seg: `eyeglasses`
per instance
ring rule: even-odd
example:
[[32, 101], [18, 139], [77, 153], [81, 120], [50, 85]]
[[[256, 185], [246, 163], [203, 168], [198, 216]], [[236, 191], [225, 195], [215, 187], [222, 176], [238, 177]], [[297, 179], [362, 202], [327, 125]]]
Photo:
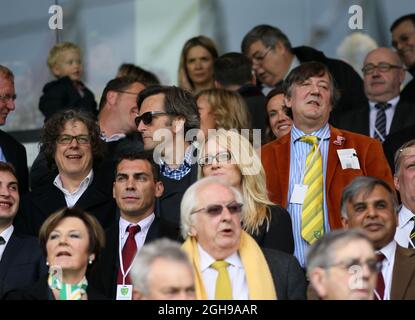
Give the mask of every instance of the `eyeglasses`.
[[135, 123], [137, 128], [142, 120], [145, 125], [148, 125], [152, 123], [154, 115], [155, 116], [164, 115], [168, 115], [168, 113], [164, 112], [152, 111], [151, 111], [143, 113], [141, 116], [137, 116], [135, 119]]
[[253, 56], [252, 58], [252, 62], [256, 64], [261, 64], [265, 58], [272, 48], [273, 47], [268, 47], [263, 53], [259, 53]]
[[91, 141], [89, 136], [87, 135], [76, 135], [78, 136], [66, 135], [67, 134], [58, 136], [57, 140], [56, 140], [58, 144], [60, 144], [67, 145], [72, 143], [73, 139], [76, 139], [77, 143], [82, 145], [83, 144], [89, 144], [90, 142]]
[[202, 167], [213, 164], [212, 163], [215, 158], [218, 163], [225, 162], [231, 160], [232, 156], [230, 152], [228, 151], [223, 151], [225, 152], [220, 152], [213, 156], [212, 155], [208, 155], [199, 159], [198, 162], [201, 167]]
[[362, 68], [362, 72], [366, 75], [369, 75], [374, 73], [375, 69], [378, 69], [378, 71], [383, 73], [388, 72], [392, 69], [402, 69], [402, 67], [397, 65], [393, 65], [388, 63], [381, 63], [377, 65], [372, 64], [368, 64], [366, 65]]
[[9, 94], [3, 94], [1, 95], [0, 96], [0, 101], [4, 103], [7, 103], [9, 101], [15, 101], [17, 97], [16, 94], [11, 95]]
[[366, 265], [371, 272], [379, 272], [381, 269], [381, 262], [380, 262], [375, 258], [373, 259], [369, 259], [365, 261], [361, 261], [358, 259], [354, 259], [343, 261], [329, 265], [327, 268], [336, 267], [340, 267], [347, 270], [352, 270], [357, 267], [363, 268], [363, 265]]
[[401, 43], [407, 43], [410, 39], [413, 34], [415, 34], [415, 31], [412, 32], [401, 34], [397, 40], [398, 41], [392, 41], [392, 46], [397, 49], [398, 49], [398, 44]]
[[243, 205], [244, 204], [236, 202], [232, 202], [227, 205], [226, 206], [219, 204], [214, 204], [191, 212], [191, 215], [192, 214], [204, 211], [210, 216], [217, 216], [221, 214], [224, 208], [225, 207], [226, 207], [231, 214], [241, 213]]

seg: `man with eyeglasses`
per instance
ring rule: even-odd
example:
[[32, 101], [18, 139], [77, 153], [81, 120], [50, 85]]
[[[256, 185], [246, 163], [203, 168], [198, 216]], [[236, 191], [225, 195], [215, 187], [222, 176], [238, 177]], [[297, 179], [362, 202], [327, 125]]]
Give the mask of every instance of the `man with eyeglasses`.
[[[406, 66], [408, 71], [413, 77], [415, 77], [415, 12], [410, 14], [405, 15], [397, 19], [391, 26], [390, 30], [392, 34], [392, 45], [397, 51]], [[408, 101], [415, 102], [415, 79], [413, 78], [405, 87], [402, 91], [401, 96]]]
[[405, 73], [402, 62], [397, 53], [388, 48], [381, 47], [370, 51], [365, 58], [362, 70], [364, 77], [364, 88], [368, 101], [364, 107], [350, 113], [345, 113], [338, 117], [335, 125], [340, 128], [348, 130], [373, 137], [383, 143], [388, 135], [415, 124], [415, 105], [405, 100], [400, 94], [400, 88], [405, 76]]
[[16, 222], [16, 229], [26, 234], [37, 236], [41, 226], [48, 216], [62, 207], [78, 207], [94, 215], [105, 229], [115, 221], [116, 209], [114, 200], [101, 189], [96, 178], [96, 169], [104, 155], [104, 143], [100, 138], [99, 128], [94, 120], [87, 114], [81, 111], [69, 109], [55, 114], [45, 123], [41, 136], [40, 151], [44, 156], [51, 172], [55, 173], [53, 181], [45, 184], [29, 192], [22, 200]]
[[139, 109], [138, 116], [135, 120], [137, 128], [142, 137], [145, 150], [153, 150], [153, 155], [160, 169], [160, 178], [164, 186], [164, 194], [159, 198], [156, 211], [164, 218], [179, 225], [180, 219], [180, 201], [185, 191], [197, 178], [197, 166], [195, 154], [196, 148], [193, 144], [200, 127], [200, 119], [196, 102], [194, 98], [189, 92], [174, 86], [152, 86], [142, 91], [138, 97], [137, 105]]
[[311, 286], [308, 291], [308, 299], [314, 300], [315, 293], [321, 300], [373, 300], [377, 276], [379, 265], [377, 261], [371, 240], [361, 230], [337, 230], [327, 234], [312, 245], [308, 252], [307, 259], [308, 263], [307, 268], [307, 273]]
[[341, 205], [342, 223], [345, 228], [359, 228], [363, 230], [371, 240], [376, 251], [378, 260], [381, 264], [376, 287], [374, 292], [376, 300], [398, 300], [415, 299], [415, 250], [407, 248], [401, 247], [394, 239], [398, 221], [398, 217], [397, 212], [398, 204], [394, 190], [385, 181], [372, 177], [357, 177], [344, 190], [342, 196]]
[[[338, 103], [335, 107], [339, 112], [344, 111], [348, 111], [359, 107], [366, 100], [364, 96], [362, 80], [355, 70], [348, 64], [342, 61], [326, 57], [323, 52], [310, 47], [302, 46], [293, 48], [287, 36], [278, 28], [268, 25], [258, 25], [249, 31], [242, 40], [241, 51], [252, 61], [254, 70], [258, 81], [264, 86], [264, 94], [266, 95], [269, 91], [286, 78], [290, 71], [302, 63], [312, 61], [317, 61], [327, 65], [335, 80], [342, 94]], [[331, 115], [332, 120], [336, 118], [337, 111]]]
[[199, 180], [187, 189], [183, 197], [181, 205], [181, 217], [182, 237], [186, 239], [182, 247], [188, 255], [194, 269], [195, 277], [196, 298], [203, 300], [273, 300], [277, 299], [286, 300], [305, 299], [305, 277], [295, 258], [288, 254], [275, 250], [260, 248], [254, 239], [241, 229], [241, 218], [244, 213], [243, 198], [240, 192], [226, 183], [213, 177], [208, 177]]
[[[16, 171], [16, 176], [19, 182], [19, 194], [26, 194], [29, 190], [29, 177], [27, 163], [27, 157], [25, 147], [6, 132], [0, 130], [0, 161], [13, 163]], [[0, 126], [5, 125], [7, 117], [9, 113], [15, 110], [15, 102], [16, 96], [14, 82], [14, 75], [11, 70], [6, 67], [7, 66], [0, 65]]]

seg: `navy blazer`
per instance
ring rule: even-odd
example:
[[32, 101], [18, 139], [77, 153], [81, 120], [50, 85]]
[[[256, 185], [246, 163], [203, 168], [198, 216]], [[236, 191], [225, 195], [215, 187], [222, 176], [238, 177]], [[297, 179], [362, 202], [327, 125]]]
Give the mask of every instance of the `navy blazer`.
[[9, 291], [34, 284], [39, 278], [47, 273], [46, 263], [41, 251], [37, 238], [20, 235], [14, 231], [7, 244], [0, 262], [0, 298]]
[[[119, 266], [119, 220], [106, 230], [106, 245], [97, 262], [87, 275], [89, 283], [95, 287], [100, 293], [104, 294], [107, 298], [115, 300], [116, 295], [117, 277]], [[179, 240], [179, 227], [167, 221], [161, 219], [156, 216], [148, 231], [145, 241], [145, 245], [154, 240], [165, 237], [176, 241]]]
[[4, 131], [0, 130], [0, 145], [7, 162], [12, 163], [15, 169], [16, 173], [16, 178], [18, 179], [19, 187], [19, 194], [26, 194], [29, 190], [29, 176], [27, 164], [27, 157], [25, 147], [11, 136]]

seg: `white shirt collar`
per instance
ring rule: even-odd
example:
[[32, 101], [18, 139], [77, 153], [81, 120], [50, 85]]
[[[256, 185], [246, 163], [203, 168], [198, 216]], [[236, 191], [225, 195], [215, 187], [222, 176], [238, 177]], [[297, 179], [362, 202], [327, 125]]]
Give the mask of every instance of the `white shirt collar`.
[[[386, 102], [390, 104], [391, 104], [392, 108], [394, 108], [398, 103], [400, 99], [400, 96], [399, 95], [397, 96], [392, 99], [388, 101]], [[369, 102], [370, 108], [375, 108], [375, 105], [379, 103], [378, 102], [370, 101]]]
[[126, 134], [122, 133], [118, 133], [111, 135], [113, 136], [108, 137], [105, 133], [106, 132], [101, 131], [101, 132], [100, 136], [102, 140], [108, 143], [109, 142], [117, 141], [121, 139], [126, 137]]
[[140, 227], [140, 232], [147, 233], [148, 230], [153, 222], [155, 218], [155, 214], [153, 213], [150, 215], [136, 224], [134, 224], [128, 221], [121, 217], [120, 216], [119, 225], [119, 234], [122, 236], [126, 234], [128, 226], [133, 225], [139, 225]]
[[292, 70], [300, 65], [300, 62], [298, 58], [294, 55], [294, 56], [289, 69], [285, 76], [284, 77], [284, 81], [288, 75]]
[[380, 250], [378, 251], [380, 252], [384, 255], [388, 263], [390, 263], [393, 259], [396, 250], [397, 244], [395, 240], [392, 240], [391, 242]]
[[399, 210], [399, 215], [398, 217], [399, 221], [398, 228], [402, 229], [403, 228], [407, 225], [414, 216], [414, 214], [407, 208], [403, 205], [402, 206], [400, 212]]
[[12, 225], [9, 226], [9, 227], [4, 230], [4, 231], [0, 233], [0, 235], [5, 241], [5, 245], [3, 246], [7, 245], [8, 241], [9, 241], [14, 230], [14, 226]]
[[81, 189], [82, 189], [86, 190], [88, 187], [92, 182], [94, 174], [93, 173], [93, 169], [91, 169], [91, 170], [87, 176], [83, 179], [77, 189], [73, 192], [72, 193], [70, 192], [65, 188], [64, 187], [59, 173], [55, 178], [53, 184], [59, 189], [66, 195], [72, 195], [76, 193]]
[[[201, 247], [199, 243], [198, 244], [198, 248], [200, 260], [201, 272], [202, 272], [209, 268], [216, 260], [212, 257]], [[243, 265], [238, 253], [236, 252], [230, 256], [225, 259], [224, 260], [229, 263], [229, 264], [239, 268], [243, 268]]]

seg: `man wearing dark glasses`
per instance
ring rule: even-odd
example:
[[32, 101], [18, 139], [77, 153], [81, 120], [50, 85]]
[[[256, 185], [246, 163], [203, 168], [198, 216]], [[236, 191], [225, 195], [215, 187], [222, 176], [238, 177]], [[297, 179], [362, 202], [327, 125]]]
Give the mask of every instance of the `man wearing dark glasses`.
[[385, 181], [375, 178], [362, 176], [354, 179], [344, 190], [342, 195], [341, 208], [342, 220], [344, 228], [361, 228], [370, 238], [377, 253], [377, 260], [381, 262], [380, 271], [378, 274], [377, 285], [374, 293], [377, 300], [415, 300], [415, 250], [407, 248], [401, 247], [394, 239], [398, 221], [398, 216], [397, 212], [398, 204], [394, 191]]
[[164, 193], [158, 201], [157, 212], [164, 218], [178, 224], [180, 220], [180, 202], [184, 192], [197, 178], [197, 165], [194, 155], [196, 149], [192, 143], [200, 126], [200, 119], [195, 99], [190, 93], [174, 86], [152, 86], [142, 91], [139, 95], [137, 104], [139, 109], [138, 115], [135, 120], [138, 130], [141, 134], [145, 150], [153, 150], [153, 155], [160, 169], [160, 177], [164, 187]]
[[291, 255], [276, 250], [260, 248], [252, 237], [241, 228], [241, 220], [245, 213], [242, 194], [236, 189], [213, 177], [207, 177], [199, 180], [186, 190], [181, 205], [181, 223], [182, 237], [186, 239], [183, 248], [188, 255], [195, 272], [196, 298], [214, 300], [273, 300], [278, 299], [282, 300], [305, 299], [305, 277], [296, 259]]

